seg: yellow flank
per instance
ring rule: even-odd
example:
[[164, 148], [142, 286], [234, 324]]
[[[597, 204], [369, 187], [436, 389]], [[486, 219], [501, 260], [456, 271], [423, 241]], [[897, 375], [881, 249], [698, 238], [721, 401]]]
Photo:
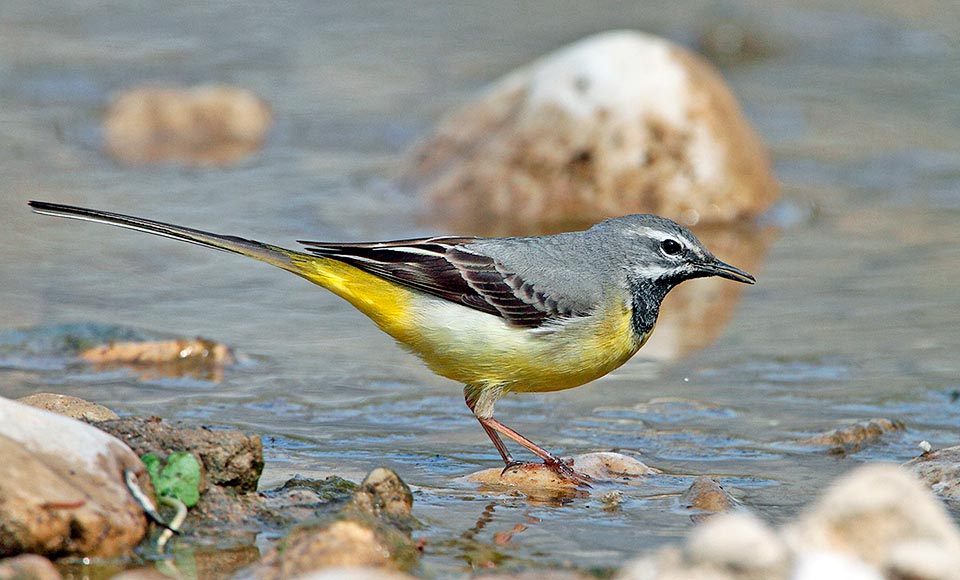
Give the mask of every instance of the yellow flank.
[[380, 329], [402, 342], [406, 342], [406, 335], [413, 329], [410, 324], [409, 305], [412, 299], [413, 291], [337, 260], [292, 252], [291, 258], [298, 269], [293, 271], [310, 281], [327, 289], [346, 300], [376, 323]]
[[504, 391], [538, 392], [560, 390], [579, 386], [602, 376], [620, 366], [636, 353], [650, 335], [639, 337], [633, 333], [630, 308], [618, 298], [602, 305], [596, 315], [570, 319], [557, 324], [556, 331], [547, 328], [529, 329], [510, 326], [503, 319], [393, 283], [336, 260], [294, 253], [292, 257], [296, 273], [345, 299], [403, 345], [421, 357], [434, 372], [467, 385], [500, 388]]

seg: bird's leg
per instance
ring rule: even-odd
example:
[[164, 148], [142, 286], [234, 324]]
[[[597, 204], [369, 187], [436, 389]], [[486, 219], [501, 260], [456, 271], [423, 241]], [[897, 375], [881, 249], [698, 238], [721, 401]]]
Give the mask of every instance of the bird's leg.
[[515, 461], [500, 437], [501, 434], [513, 440], [542, 459], [545, 465], [561, 476], [588, 488], [593, 478], [578, 472], [561, 459], [522, 435], [492, 417], [494, 404], [503, 394], [502, 389], [489, 387], [480, 388], [467, 385], [464, 389], [466, 405], [470, 408], [502, 457], [506, 465], [504, 471], [523, 462]]
[[478, 419], [485, 429], [494, 430], [518, 443], [542, 459], [545, 465], [562, 477], [566, 478], [586, 487], [590, 487], [593, 478], [577, 471], [569, 464], [527, 438], [492, 417]]
[[465, 389], [465, 400], [468, 407], [473, 412], [486, 433], [500, 454], [503, 460], [506, 465], [505, 470], [519, 463], [514, 460], [511, 454], [496, 431], [484, 423], [477, 413], [476, 409], [478, 397], [471, 396], [473, 392], [467, 386]]

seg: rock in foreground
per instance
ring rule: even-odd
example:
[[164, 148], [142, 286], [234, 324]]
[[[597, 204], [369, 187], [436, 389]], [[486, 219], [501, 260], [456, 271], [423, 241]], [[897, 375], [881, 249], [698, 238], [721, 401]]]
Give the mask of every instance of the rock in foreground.
[[419, 554], [410, 536], [414, 521], [411, 514], [413, 499], [409, 488], [393, 471], [385, 468], [378, 468], [371, 472], [362, 483], [352, 499], [339, 513], [297, 526], [249, 572], [249, 576], [261, 580], [278, 580], [297, 577], [323, 568], [346, 567], [362, 567], [392, 570], [408, 570], [418, 562]]
[[[489, 234], [490, 224], [501, 224], [500, 231], [518, 231], [532, 224], [580, 223], [628, 213], [657, 213], [689, 225], [701, 222], [719, 222], [757, 215], [769, 206], [779, 193], [765, 148], [717, 71], [702, 58], [661, 38], [630, 31], [615, 31], [592, 36], [547, 56], [495, 82], [483, 96], [447, 117], [415, 152], [405, 178], [432, 206], [456, 221], [469, 219], [474, 228]], [[475, 222], [482, 215], [489, 224]]]
[[0, 455], [4, 461], [3, 476], [0, 480], [0, 555], [6, 556], [28, 553], [40, 554], [53, 558], [68, 556], [114, 556], [127, 552], [140, 542], [147, 530], [147, 521], [140, 506], [129, 493], [124, 482], [124, 470], [142, 474], [138, 483], [148, 491], [152, 489], [142, 462], [124, 443], [85, 423], [0, 397]]
[[907, 471], [890, 465], [868, 465], [857, 469], [841, 478], [795, 522], [778, 531], [772, 530], [754, 516], [743, 513], [722, 514], [711, 518], [693, 531], [682, 547], [670, 547], [631, 563], [618, 576], [619, 580], [695, 578], [704, 580], [771, 579], [817, 580], [830, 578], [955, 580], [960, 577], [960, 529], [952, 522], [941, 504]]

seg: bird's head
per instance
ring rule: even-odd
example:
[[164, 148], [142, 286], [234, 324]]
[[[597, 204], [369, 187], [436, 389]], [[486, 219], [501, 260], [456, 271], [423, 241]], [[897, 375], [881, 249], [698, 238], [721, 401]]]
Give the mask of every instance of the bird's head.
[[626, 269], [625, 273], [631, 285], [640, 284], [647, 286], [652, 285], [668, 290], [683, 281], [695, 278], [717, 276], [752, 285], [756, 280], [751, 274], [719, 260], [686, 228], [668, 219], [653, 215], [637, 214], [606, 220], [593, 228], [616, 249], [625, 253], [626, 260], [619, 258], [618, 262]]

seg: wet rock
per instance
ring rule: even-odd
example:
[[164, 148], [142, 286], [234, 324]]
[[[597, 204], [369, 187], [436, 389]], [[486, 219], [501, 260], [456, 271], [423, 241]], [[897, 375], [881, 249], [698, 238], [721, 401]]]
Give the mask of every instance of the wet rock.
[[410, 568], [416, 563], [418, 555], [412, 542], [400, 532], [371, 518], [364, 521], [345, 519], [313, 525], [300, 526], [282, 540], [277, 550], [272, 551], [263, 558], [254, 577], [263, 580], [271, 580], [295, 577], [320, 568], [351, 566], [377, 567], [400, 570]]
[[0, 398], [0, 457], [4, 457], [4, 473], [0, 481], [0, 555], [15, 555], [29, 552], [53, 557], [72, 556], [115, 556], [130, 551], [143, 537], [147, 528], [146, 519], [140, 506], [129, 493], [124, 482], [124, 470], [145, 474], [139, 478], [139, 485], [149, 494], [152, 490], [142, 462], [126, 445], [96, 428], [76, 420], [6, 399]]
[[688, 509], [694, 509], [714, 513], [726, 512], [737, 506], [739, 502], [714, 479], [704, 476], [699, 476], [681, 496], [681, 504]]
[[178, 377], [189, 376], [219, 382], [222, 378], [223, 368], [236, 364], [236, 357], [229, 347], [220, 343], [200, 338], [160, 341], [132, 342], [112, 342], [90, 348], [80, 353], [80, 358], [100, 370], [107, 370], [120, 367], [131, 368], [144, 378]]
[[[765, 148], [716, 70], [698, 56], [663, 39], [631, 31], [613, 31], [583, 39], [495, 82], [480, 98], [448, 116], [414, 153], [405, 180], [446, 216], [487, 234], [527, 230], [531, 224], [582, 223], [625, 213], [658, 213], [689, 225], [704, 222], [722, 222], [759, 214], [777, 197], [777, 187]], [[482, 216], [488, 223], [475, 221]]]
[[272, 123], [272, 112], [264, 101], [247, 90], [229, 86], [201, 86], [189, 88], [155, 86], [134, 88], [123, 92], [112, 101], [103, 121], [104, 140], [107, 152], [120, 162], [137, 165], [164, 162], [176, 162], [188, 165], [227, 165], [241, 161], [260, 149]]
[[392, 570], [409, 570], [419, 561], [419, 551], [410, 536], [412, 496], [406, 484], [391, 470], [378, 467], [363, 481], [352, 499], [338, 514], [297, 526], [246, 575], [259, 580], [271, 580], [291, 578], [324, 568], [337, 567], [371, 567]]
[[204, 481], [200, 490], [205, 492], [207, 483], [221, 487], [233, 488], [241, 492], [252, 492], [256, 490], [264, 462], [261, 438], [257, 435], [249, 435], [236, 430], [195, 427], [169, 423], [157, 418], [146, 418], [134, 417], [99, 423], [97, 427], [124, 441], [140, 456], [151, 452], [165, 459], [170, 453], [179, 451], [193, 453], [201, 462], [204, 469]]
[[153, 342], [117, 342], [91, 348], [81, 353], [81, 358], [88, 362], [96, 364], [157, 364], [188, 360], [199, 360], [208, 361], [213, 364], [226, 365], [234, 364], [236, 360], [230, 348], [222, 344], [200, 338]]
[[92, 323], [70, 324], [32, 327], [0, 331], [0, 364], [15, 368], [63, 368], [81, 361], [99, 371], [127, 369], [146, 379], [169, 377], [174, 378], [186, 376], [215, 382], [222, 380], [223, 371], [239, 358], [229, 347], [203, 338], [187, 339], [130, 327]]
[[409, 488], [393, 470], [381, 467], [373, 470], [364, 480], [354, 495], [352, 502], [352, 507], [375, 517], [399, 521], [409, 520], [412, 516], [413, 496]]
[[942, 497], [953, 500], [960, 500], [960, 446], [956, 446], [926, 453], [906, 463], [904, 467], [910, 470], [931, 488], [933, 492]]
[[[883, 570], [895, 565], [900, 569], [908, 569], [913, 561], [918, 574], [922, 567], [919, 556], [935, 552], [938, 558], [952, 561], [954, 570], [960, 570], [960, 532], [947, 514], [943, 506], [907, 471], [890, 465], [867, 465], [841, 478], [793, 524], [785, 530], [785, 538], [796, 553], [808, 553], [820, 551], [844, 553]], [[917, 542], [924, 542], [925, 550], [915, 553], [918, 559], [911, 559], [909, 547]], [[891, 561], [892, 554], [899, 554], [896, 562]]]
[[119, 419], [117, 414], [103, 405], [96, 404], [77, 397], [52, 393], [37, 393], [16, 399], [21, 403], [69, 417], [90, 423], [94, 423], [108, 420]]
[[30, 554], [26, 554], [16, 557], [0, 560], [0, 580], [61, 580], [62, 576], [51, 561], [41, 556]]
[[827, 447], [830, 454], [844, 455], [857, 452], [867, 445], [877, 442], [883, 434], [905, 430], [904, 422], [894, 419], [874, 418], [839, 429], [832, 430], [801, 441], [802, 445]]
[[[504, 471], [502, 467], [486, 469], [461, 478], [468, 482], [489, 486], [514, 488], [530, 496], [549, 496], [555, 494], [565, 495], [573, 493], [582, 493], [587, 491], [569, 480], [562, 478], [555, 472], [541, 463], [524, 463]], [[636, 459], [618, 453], [606, 452], [597, 452], [575, 456], [572, 465], [576, 470], [601, 482], [618, 482], [629, 483], [647, 476], [655, 471]]]
[[279, 527], [315, 518], [319, 515], [336, 511], [352, 501], [359, 487], [356, 483], [332, 475], [322, 480], [316, 480], [295, 476], [277, 488], [267, 490], [260, 494], [263, 499], [262, 509], [269, 515], [269, 519]]

